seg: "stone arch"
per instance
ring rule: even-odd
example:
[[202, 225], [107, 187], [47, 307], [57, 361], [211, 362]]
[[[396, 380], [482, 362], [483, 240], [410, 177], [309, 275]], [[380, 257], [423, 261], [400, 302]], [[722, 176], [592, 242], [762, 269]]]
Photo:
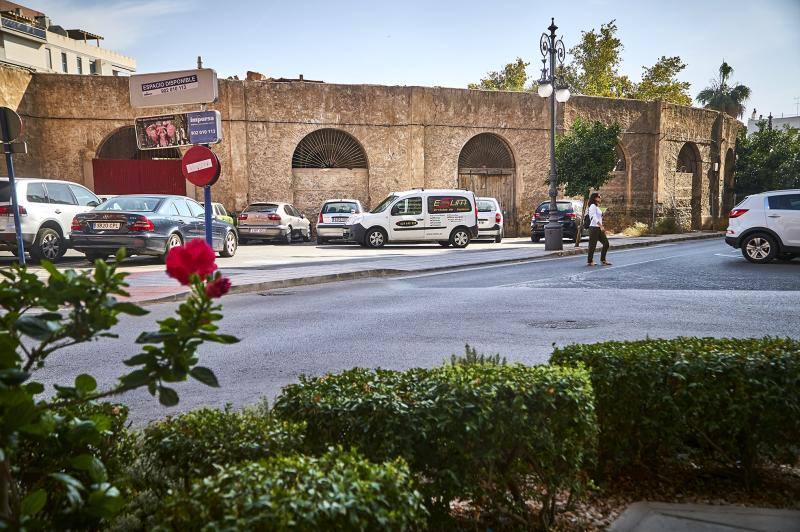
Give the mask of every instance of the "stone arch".
[[181, 152], [176, 148], [169, 148], [154, 150], [140, 150], [137, 145], [136, 139], [136, 135], [134, 126], [123, 126], [110, 133], [101, 143], [96, 153], [96, 159], [137, 160], [168, 159], [181, 159]]
[[294, 204], [304, 212], [317, 213], [325, 200], [332, 198], [351, 198], [360, 200], [365, 206], [369, 206], [369, 163], [366, 151], [361, 143], [353, 134], [339, 129], [323, 128], [312, 131], [301, 138], [293, 152], [292, 159], [292, 194]]
[[507, 235], [515, 236], [517, 231], [516, 210], [516, 166], [513, 152], [509, 143], [502, 137], [494, 133], [484, 132], [471, 137], [464, 145], [459, 153], [458, 164], [458, 187], [473, 191], [478, 196], [496, 197], [500, 203], [504, 218], [504, 229]]
[[698, 230], [702, 224], [702, 162], [699, 150], [696, 144], [692, 142], [686, 142], [681, 148], [678, 154], [675, 170], [678, 174], [690, 174], [690, 187], [688, 182], [683, 186], [678, 185], [674, 193], [680, 196], [680, 189], [690, 188], [691, 192], [690, 198], [676, 197], [677, 202], [685, 202], [685, 198], [689, 200], [691, 227]]
[[615, 148], [616, 154], [616, 160], [613, 172], [626, 172], [628, 167], [627, 156], [624, 149], [621, 144], [618, 143]]

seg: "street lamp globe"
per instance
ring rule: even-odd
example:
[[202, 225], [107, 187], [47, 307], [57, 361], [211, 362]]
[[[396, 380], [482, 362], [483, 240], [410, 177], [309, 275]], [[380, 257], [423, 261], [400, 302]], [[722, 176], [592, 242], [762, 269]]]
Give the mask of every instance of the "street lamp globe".
[[537, 91], [539, 95], [544, 98], [550, 97], [553, 91], [553, 85], [549, 83], [540, 83]]
[[555, 96], [556, 100], [560, 103], [565, 103], [570, 97], [570, 92], [568, 88], [564, 87], [565, 88], [560, 88], [556, 90], [556, 94]]

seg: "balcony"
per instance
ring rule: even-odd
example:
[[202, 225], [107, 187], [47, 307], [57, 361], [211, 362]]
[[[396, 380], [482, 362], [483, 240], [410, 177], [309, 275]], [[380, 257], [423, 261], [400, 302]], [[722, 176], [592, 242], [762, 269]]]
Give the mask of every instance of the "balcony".
[[46, 42], [46, 29], [27, 23], [2, 16], [0, 19], [0, 27], [4, 30], [41, 42]]

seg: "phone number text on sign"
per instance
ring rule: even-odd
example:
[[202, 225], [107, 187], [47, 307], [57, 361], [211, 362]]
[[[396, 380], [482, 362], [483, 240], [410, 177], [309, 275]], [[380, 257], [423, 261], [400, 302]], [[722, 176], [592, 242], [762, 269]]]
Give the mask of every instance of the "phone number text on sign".
[[182, 77], [141, 84], [142, 97], [147, 97], [161, 94], [165, 94], [182, 91], [190, 89], [194, 89], [198, 87], [198, 79], [196, 75], [192, 75]]

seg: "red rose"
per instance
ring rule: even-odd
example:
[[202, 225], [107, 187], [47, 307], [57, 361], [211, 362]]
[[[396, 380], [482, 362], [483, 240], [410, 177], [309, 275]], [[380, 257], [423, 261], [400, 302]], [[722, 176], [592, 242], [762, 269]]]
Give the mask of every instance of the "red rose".
[[211, 247], [202, 239], [195, 239], [182, 246], [175, 247], [169, 250], [166, 259], [166, 270], [168, 275], [174, 278], [184, 285], [189, 285], [191, 274], [197, 274], [200, 278], [204, 278], [214, 272], [217, 268], [215, 261], [216, 256]]
[[229, 278], [219, 276], [207, 284], [205, 289], [206, 295], [210, 298], [218, 298], [225, 294], [230, 290], [231, 282]]

